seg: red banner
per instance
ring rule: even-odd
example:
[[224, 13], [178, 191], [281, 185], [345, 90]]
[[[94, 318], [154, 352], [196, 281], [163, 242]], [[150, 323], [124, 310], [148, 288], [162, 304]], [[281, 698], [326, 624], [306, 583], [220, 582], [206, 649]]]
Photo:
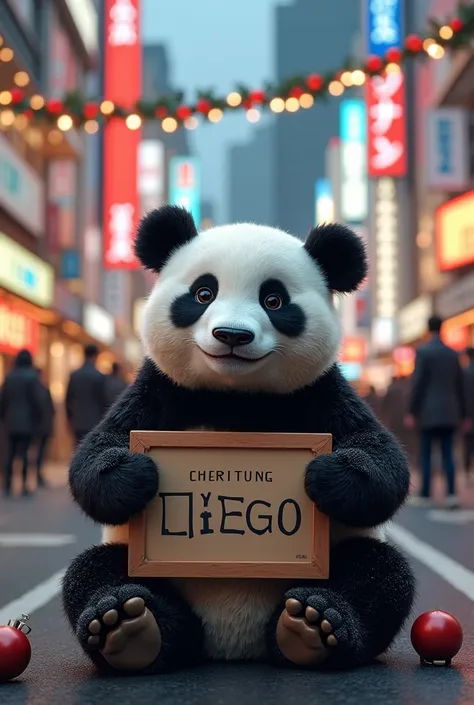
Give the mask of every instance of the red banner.
[[14, 355], [23, 349], [28, 349], [34, 357], [38, 353], [39, 341], [39, 326], [38, 322], [27, 316], [21, 311], [0, 300], [0, 352], [9, 355]]
[[392, 177], [402, 177], [406, 175], [407, 164], [405, 83], [403, 71], [390, 72], [384, 76], [378, 76], [367, 82], [366, 92], [368, 124], [368, 173], [371, 178], [387, 176]]
[[[133, 253], [133, 242], [139, 218], [139, 200], [137, 184], [138, 151], [140, 140], [140, 130], [129, 130], [123, 120], [113, 118], [105, 129], [104, 143], [104, 265], [106, 269], [131, 270], [138, 268], [138, 263]], [[105, 26], [105, 70], [104, 93], [106, 99], [125, 105], [131, 105], [141, 96], [141, 57], [139, 0], [105, 0], [106, 21]]]

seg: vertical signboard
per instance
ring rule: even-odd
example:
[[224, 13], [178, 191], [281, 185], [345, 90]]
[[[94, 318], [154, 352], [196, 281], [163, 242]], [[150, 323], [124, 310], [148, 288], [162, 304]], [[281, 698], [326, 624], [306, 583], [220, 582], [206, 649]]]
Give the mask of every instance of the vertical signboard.
[[403, 39], [402, 33], [403, 29], [403, 0], [365, 0], [366, 20], [367, 47], [369, 55], [375, 55], [383, 57], [389, 48], [397, 47], [401, 47]]
[[177, 156], [171, 158], [169, 168], [169, 202], [173, 205], [181, 206], [191, 213], [199, 230], [200, 224], [200, 172], [198, 160], [193, 157], [185, 157]]
[[[123, 119], [111, 119], [105, 129], [104, 135], [104, 265], [105, 269], [132, 270], [139, 266], [133, 252], [133, 241], [140, 214], [137, 180], [140, 130], [129, 130]], [[139, 27], [139, 0], [105, 0], [105, 68], [104, 91], [105, 98], [125, 106], [132, 106], [141, 94], [141, 49]]]
[[368, 212], [367, 148], [366, 143], [366, 133], [367, 129], [365, 103], [363, 99], [343, 100], [340, 105], [341, 175], [341, 215], [342, 219], [351, 223], [361, 223], [367, 218]]
[[470, 185], [468, 112], [461, 108], [451, 107], [429, 110], [427, 116], [426, 143], [426, 182], [428, 187], [445, 191], [460, 191], [467, 190]]
[[315, 184], [315, 224], [327, 223], [334, 222], [334, 202], [333, 200], [331, 183], [329, 179], [318, 179]]
[[138, 187], [140, 199], [140, 212], [142, 216], [152, 209], [158, 208], [164, 203], [165, 199], [164, 187], [165, 185], [164, 173], [165, 163], [165, 145], [159, 140], [144, 140], [140, 143], [139, 150]]

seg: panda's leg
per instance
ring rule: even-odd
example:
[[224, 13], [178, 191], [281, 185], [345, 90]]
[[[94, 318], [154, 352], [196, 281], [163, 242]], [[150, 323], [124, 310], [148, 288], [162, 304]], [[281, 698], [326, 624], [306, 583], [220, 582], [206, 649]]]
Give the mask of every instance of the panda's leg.
[[197, 663], [202, 657], [203, 632], [201, 623], [184, 600], [168, 581], [144, 578], [136, 579], [127, 576], [127, 546], [122, 544], [104, 544], [89, 548], [77, 557], [67, 570], [63, 583], [63, 605], [70, 623], [83, 649], [100, 669], [132, 674], [143, 673], [158, 673]]
[[372, 538], [355, 538], [344, 541], [332, 550], [330, 558], [330, 579], [315, 581], [289, 590], [268, 625], [268, 646], [271, 659], [278, 664], [310, 667], [347, 668], [370, 662], [389, 647], [410, 613], [415, 591], [414, 576], [405, 558], [392, 546]]

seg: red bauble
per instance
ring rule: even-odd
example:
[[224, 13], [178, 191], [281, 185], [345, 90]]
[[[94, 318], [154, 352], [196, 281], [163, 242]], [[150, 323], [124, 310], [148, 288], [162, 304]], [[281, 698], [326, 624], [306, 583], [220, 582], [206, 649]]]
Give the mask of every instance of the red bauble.
[[168, 116], [168, 112], [167, 108], [163, 106], [160, 106], [156, 108], [155, 113], [156, 117], [160, 119], [164, 119]]
[[89, 119], [94, 119], [99, 113], [99, 106], [97, 103], [91, 102], [86, 102], [83, 108], [83, 112], [84, 118]]
[[178, 119], [183, 121], [191, 117], [192, 113], [192, 112], [189, 106], [185, 105], [180, 105], [176, 110], [176, 116]]
[[210, 101], [206, 99], [202, 98], [200, 99], [199, 99], [196, 105], [196, 109], [199, 113], [206, 114], [209, 112], [212, 106]]
[[48, 99], [46, 102], [46, 108], [49, 113], [54, 114], [59, 114], [63, 112], [64, 112], [64, 108], [63, 104], [60, 100], [56, 99]]
[[289, 95], [290, 97], [294, 97], [299, 99], [304, 93], [304, 89], [300, 86], [295, 86], [290, 90]]
[[0, 681], [7, 681], [15, 678], [21, 674], [28, 666], [31, 656], [31, 645], [26, 635], [18, 629], [12, 626], [0, 626]]
[[29, 108], [25, 110], [23, 114], [29, 120], [30, 120], [34, 117], [34, 113], [32, 109]]
[[419, 53], [423, 48], [423, 42], [419, 35], [411, 34], [406, 37], [405, 41], [405, 45], [406, 49], [413, 53]]
[[396, 63], [396, 64], [400, 63], [403, 57], [403, 51], [395, 47], [392, 48], [389, 48], [386, 52], [385, 56], [386, 60], [390, 63]]
[[265, 94], [263, 91], [259, 90], [254, 90], [249, 93], [249, 99], [252, 103], [259, 104], [263, 103], [265, 99]]
[[458, 32], [462, 30], [464, 26], [464, 25], [463, 21], [459, 18], [453, 18], [453, 19], [450, 23], [451, 28], [454, 32]]
[[11, 96], [11, 101], [13, 104], [17, 104], [21, 102], [24, 96], [24, 92], [20, 89], [18, 88], [14, 88], [10, 90]]
[[306, 79], [306, 84], [311, 91], [317, 91], [321, 89], [324, 83], [322, 76], [318, 74], [310, 74]]
[[382, 59], [379, 56], [373, 55], [367, 58], [366, 63], [366, 67], [368, 71], [376, 73], [382, 69], [383, 63]]
[[463, 640], [463, 630], [457, 619], [449, 613], [437, 610], [424, 613], [418, 617], [412, 625], [411, 634], [411, 641], [414, 648], [420, 657], [421, 662], [425, 664], [431, 664], [435, 662], [443, 662], [448, 665], [461, 648]]

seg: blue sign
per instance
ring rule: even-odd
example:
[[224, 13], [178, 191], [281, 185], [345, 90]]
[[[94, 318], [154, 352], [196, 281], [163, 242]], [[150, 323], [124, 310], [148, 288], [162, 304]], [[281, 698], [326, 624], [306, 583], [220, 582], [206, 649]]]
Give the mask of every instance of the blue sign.
[[360, 379], [362, 372], [362, 366], [357, 363], [338, 363], [342, 374], [348, 381], [354, 381]]
[[328, 198], [332, 198], [332, 186], [330, 180], [325, 178], [316, 180], [315, 185], [315, 195], [316, 201], [320, 199]]
[[366, 16], [367, 48], [368, 54], [383, 57], [389, 48], [401, 48], [403, 41], [403, 0], [365, 0], [366, 12]]
[[60, 270], [62, 279], [76, 279], [81, 277], [81, 261], [80, 252], [76, 250], [66, 250], [61, 253], [61, 265]]
[[324, 178], [316, 180], [315, 185], [315, 224], [334, 222], [334, 205], [332, 191], [332, 185], [329, 179]]
[[199, 161], [194, 157], [184, 156], [186, 157], [177, 156], [170, 159], [169, 174], [169, 200], [170, 204], [183, 207], [191, 213], [198, 229], [200, 228], [201, 208], [200, 185], [200, 174]]
[[461, 191], [469, 188], [470, 182], [469, 159], [469, 139], [468, 116], [467, 111], [461, 108], [439, 108], [428, 112], [426, 151], [427, 163], [426, 173], [427, 177], [427, 185], [431, 188], [450, 191]]
[[344, 100], [340, 103], [340, 135], [342, 143], [359, 143], [366, 144], [367, 129], [366, 120], [366, 107], [364, 99], [350, 99]]

